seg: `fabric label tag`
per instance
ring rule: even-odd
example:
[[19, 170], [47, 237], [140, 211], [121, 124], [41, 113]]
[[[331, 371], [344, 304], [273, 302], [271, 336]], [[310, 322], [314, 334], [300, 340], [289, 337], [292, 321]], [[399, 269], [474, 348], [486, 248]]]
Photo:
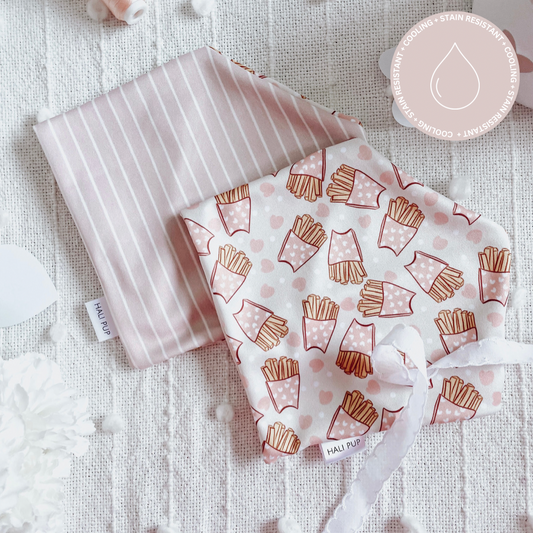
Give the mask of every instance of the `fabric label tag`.
[[321, 443], [320, 446], [323, 457], [326, 464], [331, 464], [351, 456], [365, 449], [365, 436], [355, 437], [337, 441]]
[[118, 336], [118, 332], [110, 313], [105, 296], [101, 297], [85, 304], [90, 318], [99, 342], [114, 338]]

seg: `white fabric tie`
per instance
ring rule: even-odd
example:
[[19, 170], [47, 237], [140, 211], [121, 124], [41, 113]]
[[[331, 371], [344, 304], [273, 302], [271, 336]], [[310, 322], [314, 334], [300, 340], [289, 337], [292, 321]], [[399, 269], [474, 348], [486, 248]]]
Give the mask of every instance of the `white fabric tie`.
[[[468, 344], [436, 362], [427, 370], [422, 338], [414, 328], [398, 325], [376, 346], [372, 354], [372, 363], [376, 377], [385, 382], [413, 387], [412, 393], [404, 409], [380, 442], [369, 455], [349, 490], [326, 525], [324, 533], [354, 533], [360, 530], [384, 484], [399, 466], [415, 441], [422, 425], [428, 393], [429, 380], [436, 376], [441, 369], [501, 364], [518, 364], [533, 363], [533, 345], [527, 345], [499, 338], [489, 338]], [[399, 351], [407, 354], [416, 368], [406, 369]]]

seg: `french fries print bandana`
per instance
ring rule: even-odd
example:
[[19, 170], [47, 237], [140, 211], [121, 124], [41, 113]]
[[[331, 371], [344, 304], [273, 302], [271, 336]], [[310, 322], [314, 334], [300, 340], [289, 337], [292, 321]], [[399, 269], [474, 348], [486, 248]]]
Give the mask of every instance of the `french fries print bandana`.
[[[375, 346], [399, 323], [415, 328], [423, 341], [427, 367], [469, 343], [491, 337], [504, 337], [505, 306], [509, 295], [511, 254], [507, 235], [500, 226], [434, 192], [389, 162], [361, 139], [353, 139], [322, 150], [281, 171], [208, 200], [182, 213], [199, 255], [226, 338], [246, 390], [267, 464], [316, 443], [353, 437], [389, 429], [406, 405], [413, 387], [381, 381], [374, 372], [371, 355]], [[423, 423], [427, 424], [447, 423], [491, 414], [499, 410], [504, 373], [501, 365], [442, 369], [430, 382]], [[401, 353], [405, 367], [414, 368], [407, 353]]]

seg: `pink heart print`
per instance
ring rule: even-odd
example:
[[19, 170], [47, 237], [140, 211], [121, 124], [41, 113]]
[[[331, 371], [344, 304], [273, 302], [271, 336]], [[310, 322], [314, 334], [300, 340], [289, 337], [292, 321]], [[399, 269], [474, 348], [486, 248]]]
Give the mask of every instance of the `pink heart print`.
[[366, 145], [362, 145], [359, 147], [359, 151], [358, 155], [359, 159], [367, 161], [368, 160], [372, 159], [372, 152], [371, 148]]
[[263, 284], [261, 288], [260, 293], [261, 297], [266, 299], [271, 297], [274, 295], [275, 291], [274, 287], [272, 287], [266, 284]]
[[441, 250], [445, 249], [448, 245], [448, 240], [443, 238], [439, 236], [436, 236], [433, 242], [433, 247], [437, 250]]
[[332, 400], [333, 398], [333, 394], [331, 391], [327, 391], [321, 390], [319, 393], [319, 398], [320, 404], [325, 405], [329, 404]]
[[309, 363], [309, 365], [313, 372], [316, 373], [320, 372], [324, 367], [324, 362], [322, 359], [316, 358], [312, 359]]
[[260, 185], [260, 189], [264, 196], [265, 197], [269, 197], [275, 192], [275, 188], [274, 185], [268, 182], [264, 182]]
[[261, 239], [252, 239], [250, 242], [250, 248], [254, 253], [258, 253], [263, 249], [264, 245], [264, 241]]
[[474, 244], [478, 244], [481, 242], [483, 235], [482, 231], [477, 229], [476, 229], [469, 231], [466, 236], [467, 240], [473, 242]]
[[274, 229], [279, 229], [283, 224], [284, 220], [285, 219], [281, 216], [272, 215], [270, 219], [270, 226]]
[[368, 384], [367, 385], [366, 392], [369, 394], [378, 394], [381, 392], [381, 388], [379, 384], [376, 380], [369, 380]]
[[359, 217], [358, 221], [359, 221], [360, 226], [364, 229], [368, 228], [370, 226], [372, 218], [368, 215], [364, 215], [366, 216]]
[[313, 419], [311, 415], [300, 415], [299, 420], [299, 424], [301, 429], [304, 430], [308, 429], [312, 424]]
[[292, 283], [292, 287], [296, 289], [301, 293], [304, 289], [305, 291], [306, 283], [306, 279], [303, 277], [299, 277], [294, 279]]
[[437, 203], [439, 198], [438, 193], [434, 192], [429, 192], [424, 194], [424, 202], [426, 206], [433, 206]]
[[492, 325], [494, 327], [498, 327], [503, 323], [504, 319], [504, 317], [499, 313], [494, 312], [487, 315], [488, 322], [489, 321]]
[[328, 217], [330, 213], [330, 209], [327, 205], [323, 203], [319, 203], [318, 206], [316, 213], [316, 216], [324, 218]]
[[348, 297], [341, 301], [340, 308], [346, 311], [351, 311], [356, 308], [356, 306], [351, 297]]
[[434, 215], [434, 221], [436, 225], [443, 225], [447, 224], [449, 220], [448, 216], [444, 213], [440, 212], [436, 212]]
[[490, 370], [488, 371], [481, 370], [479, 373], [479, 377], [481, 382], [484, 386], [489, 386], [494, 380], [494, 372]]

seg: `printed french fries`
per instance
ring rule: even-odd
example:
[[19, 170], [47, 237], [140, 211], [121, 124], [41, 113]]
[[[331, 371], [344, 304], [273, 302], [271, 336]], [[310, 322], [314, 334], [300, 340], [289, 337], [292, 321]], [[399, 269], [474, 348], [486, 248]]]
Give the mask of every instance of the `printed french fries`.
[[326, 192], [332, 203], [343, 203], [351, 207], [365, 209], [379, 209], [379, 197], [385, 188], [363, 172], [349, 166], [342, 164], [331, 177], [333, 183], [328, 186]]
[[286, 426], [280, 422], [275, 422], [274, 425], [269, 425], [266, 438], [263, 444], [263, 455], [264, 461], [268, 464], [275, 462], [280, 457], [296, 454], [299, 449], [301, 444], [300, 440], [292, 428], [286, 429]]
[[217, 204], [217, 209], [220, 219], [227, 234], [230, 236], [239, 231], [250, 232], [251, 203], [248, 183], [227, 192], [214, 196]]
[[402, 197], [389, 200], [388, 212], [383, 219], [378, 240], [378, 247], [383, 248], [390, 248], [397, 257], [415, 236], [425, 217], [416, 204], [409, 204], [409, 201]]
[[482, 402], [483, 398], [471, 383], [464, 385], [464, 381], [456, 375], [448, 379], [444, 379], [442, 390], [437, 399], [435, 405], [431, 424], [440, 423], [446, 423], [461, 420], [467, 420], [473, 418]]
[[279, 360], [272, 358], [265, 361], [262, 371], [265, 377], [267, 389], [273, 405], [278, 413], [289, 407], [298, 409], [299, 403], [300, 381], [299, 366], [298, 361], [282, 356]]
[[327, 297], [321, 299], [318, 295], [310, 294], [307, 300], [302, 301], [304, 315], [302, 323], [304, 345], [304, 349], [307, 351], [313, 348], [318, 348], [325, 354], [336, 326], [336, 321], [339, 311], [339, 306]]
[[238, 324], [247, 337], [265, 352], [280, 344], [280, 339], [286, 336], [289, 330], [286, 325], [287, 320], [276, 315], [269, 309], [244, 298], [242, 305], [241, 310], [233, 315]]
[[365, 318], [377, 316], [385, 318], [407, 316], [412, 314], [411, 302], [415, 295], [415, 293], [404, 288], [388, 282], [383, 282], [375, 280], [368, 280], [360, 292], [361, 300], [359, 300], [357, 308], [362, 313]]
[[478, 253], [480, 266], [479, 275], [479, 282], [480, 296], [482, 303], [486, 303], [490, 301], [494, 301], [498, 302], [504, 306], [507, 304], [510, 288], [510, 278], [511, 252], [505, 248], [500, 251], [494, 247], [486, 247], [483, 252]]
[[317, 198], [322, 197], [322, 184], [324, 180], [326, 164], [325, 162], [326, 150], [324, 149], [315, 153], [292, 165], [286, 187], [296, 198], [301, 199], [302, 197], [309, 202], [315, 202]]
[[447, 354], [449, 354], [468, 343], [477, 341], [477, 331], [474, 313], [457, 308], [452, 311], [446, 310], [440, 311], [435, 321], [440, 333], [441, 342]]
[[457, 269], [453, 268], [443, 260], [420, 251], [416, 251], [414, 261], [405, 267], [410, 273], [421, 288], [438, 303], [440, 303], [454, 296], [456, 291], [464, 285], [463, 273]]
[[305, 215], [296, 217], [292, 228], [287, 234], [278, 255], [278, 261], [288, 263], [295, 273], [300, 268], [316, 254], [320, 248], [327, 240], [327, 236], [321, 224], [315, 223], [313, 218], [306, 213]]
[[327, 438], [333, 440], [340, 440], [351, 437], [355, 437], [363, 435], [368, 432], [370, 428], [378, 418], [378, 414], [371, 400], [365, 400], [361, 392], [355, 390], [352, 392], [346, 392], [342, 403], [336, 411], [333, 417], [327, 433]]
[[243, 251], [237, 252], [236, 248], [230, 244], [227, 244], [223, 247], [219, 247], [218, 259], [216, 262], [211, 276], [210, 283], [213, 293], [219, 295], [228, 303], [245, 281], [252, 267], [252, 264]]

